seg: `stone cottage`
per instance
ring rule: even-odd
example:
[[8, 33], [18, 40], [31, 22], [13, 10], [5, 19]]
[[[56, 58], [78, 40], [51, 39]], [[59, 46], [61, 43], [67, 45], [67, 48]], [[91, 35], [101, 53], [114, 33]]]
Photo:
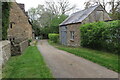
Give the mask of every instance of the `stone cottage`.
[[107, 21], [111, 20], [111, 19], [108, 14], [104, 9], [102, 6], [103, 5], [94, 5], [96, 6], [92, 6], [89, 8], [85, 9], [81, 11], [79, 11], [75, 13], [74, 13], [70, 16], [64, 21], [60, 24], [59, 30], [60, 36], [60, 40], [61, 44], [69, 46], [80, 46], [80, 25], [93, 22], [103, 21]]
[[[9, 39], [14, 47], [15, 47], [16, 44], [20, 44], [22, 42], [26, 40], [27, 41], [28, 41], [28, 40], [33, 38], [33, 33], [32, 26], [27, 15], [25, 11], [24, 4], [19, 4], [15, 2], [11, 2], [10, 15], [9, 20], [10, 24], [9, 22], [8, 35], [8, 41]], [[24, 44], [23, 46], [25, 49], [25, 45], [27, 48], [27, 42], [26, 43], [22, 43]], [[15, 50], [19, 52], [20, 50], [15, 48]], [[17, 48], [19, 47], [17, 46], [16, 46]]]
[[12, 2], [11, 5], [10, 11], [10, 15], [9, 20], [10, 20], [8, 32], [8, 39], [11, 40], [16, 40], [21, 42], [22, 41], [26, 39], [32, 39], [32, 25], [29, 23], [27, 15], [25, 13], [24, 4], [17, 4], [16, 2]]

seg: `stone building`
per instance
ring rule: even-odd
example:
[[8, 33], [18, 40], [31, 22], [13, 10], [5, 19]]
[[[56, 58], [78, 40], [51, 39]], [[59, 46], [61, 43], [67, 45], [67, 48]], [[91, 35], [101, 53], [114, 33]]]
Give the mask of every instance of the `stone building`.
[[75, 13], [70, 16], [64, 21], [60, 24], [59, 30], [60, 36], [60, 40], [61, 44], [69, 46], [80, 46], [80, 25], [83, 24], [94, 22], [103, 21], [107, 21], [111, 20], [111, 19], [108, 14], [104, 9], [102, 6], [103, 5], [94, 5], [96, 6], [92, 6], [89, 8], [85, 9], [81, 11], [79, 11]]
[[12, 48], [11, 46], [12, 52], [12, 54], [17, 54], [22, 52], [23, 50], [23, 46], [24, 48], [25, 49], [28, 45], [28, 41], [29, 39], [33, 39], [33, 33], [32, 26], [27, 15], [25, 11], [24, 4], [19, 4], [15, 2], [11, 2], [11, 4], [10, 13], [9, 20], [10, 24], [9, 22], [8, 35], [8, 40], [12, 41], [11, 42]]
[[23, 41], [27, 39], [32, 39], [33, 34], [32, 33], [33, 29], [32, 31], [32, 26], [29, 21], [28, 18], [28, 17], [25, 12], [24, 5], [25, 4], [17, 4], [16, 2], [12, 2], [11, 5], [10, 12], [9, 23], [10, 21], [8, 32], [8, 38], [11, 42], [11, 40], [19, 42]]

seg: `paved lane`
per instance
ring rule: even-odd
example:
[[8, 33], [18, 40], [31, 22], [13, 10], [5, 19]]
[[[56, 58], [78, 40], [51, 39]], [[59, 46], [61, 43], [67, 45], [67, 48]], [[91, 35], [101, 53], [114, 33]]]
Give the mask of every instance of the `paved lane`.
[[74, 55], [64, 51], [60, 50], [59, 50], [48, 44], [47, 40], [40, 40], [42, 41], [38, 41], [38, 45], [37, 46], [40, 51], [42, 54], [48, 66], [51, 70], [55, 78], [118, 78], [118, 73], [117, 73], [106, 68], [92, 62], [80, 57]]

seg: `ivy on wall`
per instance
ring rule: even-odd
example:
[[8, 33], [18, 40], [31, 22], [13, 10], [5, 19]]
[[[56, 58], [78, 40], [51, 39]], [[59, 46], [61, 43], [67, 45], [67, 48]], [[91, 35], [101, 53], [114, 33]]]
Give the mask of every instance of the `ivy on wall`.
[[2, 40], [2, 2], [0, 2], [0, 40]]
[[10, 2], [2, 2], [2, 40], [6, 40], [7, 38], [7, 31], [9, 24], [9, 16], [10, 6]]

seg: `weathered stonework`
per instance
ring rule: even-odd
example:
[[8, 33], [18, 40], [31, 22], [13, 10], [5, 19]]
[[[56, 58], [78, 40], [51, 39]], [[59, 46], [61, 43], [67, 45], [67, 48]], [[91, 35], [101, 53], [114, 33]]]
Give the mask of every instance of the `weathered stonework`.
[[11, 55], [13, 56], [22, 54], [25, 49], [29, 46], [28, 41], [29, 40], [25, 40], [17, 44], [13, 42], [11, 42], [11, 53], [12, 51]]
[[19, 4], [15, 2], [13, 2], [11, 3], [10, 14], [9, 20], [10, 24], [9, 22], [8, 35], [8, 40], [12, 41], [11, 42], [11, 51], [12, 55], [17, 55], [22, 53], [27, 46], [28, 48], [28, 41], [29, 39], [33, 39], [33, 33], [32, 26], [29, 20], [28, 21], [28, 17], [25, 12], [24, 5], [25, 4]]
[[10, 18], [10, 23], [8, 31], [8, 38], [9, 40], [13, 40], [17, 42], [19, 42], [23, 41], [27, 39], [32, 39], [32, 35], [33, 37], [32, 32], [32, 27], [28, 20], [28, 18], [25, 13], [16, 2], [12, 2], [11, 5], [10, 13], [10, 17], [9, 20]]
[[11, 56], [11, 46], [10, 41], [0, 41], [0, 53], [1, 51], [0, 56], [1, 56], [0, 59], [0, 66], [3, 66], [8, 60]]
[[102, 21], [111, 20], [111, 19], [105, 10], [100, 6], [94, 10], [87, 18], [82, 21], [82, 24], [90, 23], [95, 22]]
[[0, 79], [2, 79], [2, 42], [0, 42]]
[[19, 44], [20, 46], [20, 52], [23, 52], [28, 46], [28, 40], [26, 40], [24, 41]]
[[[79, 35], [80, 31], [79, 26], [80, 28], [80, 24], [74, 24], [70, 25], [67, 25], [67, 46], [79, 46], [81, 45], [77, 43], [80, 43], [80, 36]], [[70, 35], [70, 31], [74, 31], [75, 33], [74, 38], [75, 36], [74, 40], [71, 40]]]

